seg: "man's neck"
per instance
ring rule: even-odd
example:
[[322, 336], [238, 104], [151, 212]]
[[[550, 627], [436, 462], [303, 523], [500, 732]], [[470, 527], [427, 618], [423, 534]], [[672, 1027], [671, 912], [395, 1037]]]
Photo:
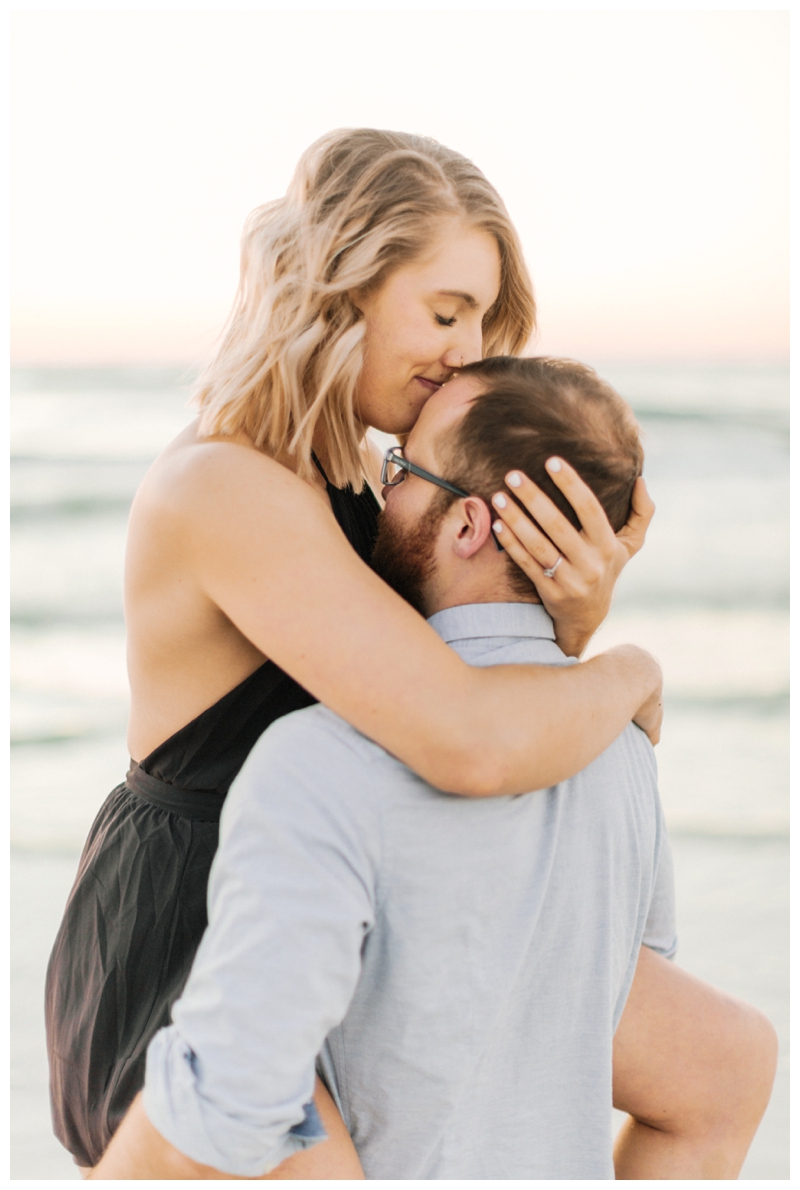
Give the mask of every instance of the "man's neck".
[[489, 591], [451, 591], [439, 592], [426, 601], [426, 617], [430, 617], [440, 611], [455, 607], [483, 603], [514, 603], [536, 605], [540, 605], [541, 601], [534, 594], [527, 598], [503, 584], [502, 588]]
[[459, 557], [454, 549], [445, 541], [444, 547], [439, 549], [434, 565], [420, 592], [428, 617], [448, 608], [477, 604], [498, 603], [514, 603], [537, 604], [541, 602], [532, 586], [521, 592], [509, 576], [509, 560], [507, 554], [499, 552], [488, 537], [482, 547], [467, 558]]

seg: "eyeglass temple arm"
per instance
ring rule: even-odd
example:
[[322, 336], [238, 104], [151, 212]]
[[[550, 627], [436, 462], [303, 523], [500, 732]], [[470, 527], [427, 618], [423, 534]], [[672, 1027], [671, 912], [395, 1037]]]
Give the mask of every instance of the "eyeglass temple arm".
[[[384, 458], [384, 469], [390, 461], [394, 461], [401, 468], [433, 483], [461, 498], [468, 498], [470, 493], [440, 478], [410, 462], [401, 455], [397, 455], [396, 449], [389, 447], [385, 453]], [[505, 552], [504, 548], [499, 541], [492, 528], [491, 535], [498, 552]]]

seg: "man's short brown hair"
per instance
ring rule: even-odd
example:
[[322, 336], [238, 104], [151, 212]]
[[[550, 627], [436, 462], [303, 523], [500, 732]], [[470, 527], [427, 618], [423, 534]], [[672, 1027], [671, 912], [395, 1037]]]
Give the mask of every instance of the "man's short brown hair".
[[[600, 501], [616, 533], [628, 520], [634, 483], [642, 471], [643, 451], [635, 418], [627, 403], [589, 367], [574, 361], [541, 357], [530, 358], [494, 357], [461, 368], [460, 376], [472, 375], [482, 382], [483, 391], [470, 405], [453, 436], [440, 447], [449, 481], [489, 502], [493, 494], [505, 487], [505, 475], [514, 468], [523, 472], [543, 490], [576, 528], [581, 528], [577, 515], [543, 466], [554, 455], [570, 463]], [[514, 581], [525, 576], [513, 565]]]

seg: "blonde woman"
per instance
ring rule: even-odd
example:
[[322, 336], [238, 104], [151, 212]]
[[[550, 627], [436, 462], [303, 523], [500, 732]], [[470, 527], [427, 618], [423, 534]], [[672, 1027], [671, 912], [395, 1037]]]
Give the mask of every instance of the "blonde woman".
[[[368, 566], [378, 514], [376, 461], [365, 437], [368, 426], [399, 436], [409, 432], [426, 400], [462, 365], [483, 355], [520, 353], [534, 331], [534, 298], [516, 234], [498, 194], [470, 161], [424, 137], [360, 130], [331, 133], [305, 153], [285, 198], [255, 210], [244, 231], [240, 292], [220, 349], [197, 390], [199, 418], [167, 448], [150, 470], [133, 503], [126, 567], [126, 612], [131, 690], [130, 773], [105, 802], [90, 833], [48, 970], [47, 1015], [53, 1109], [57, 1134], [82, 1168], [95, 1165], [142, 1083], [145, 1050], [183, 986], [206, 922], [205, 891], [224, 795], [256, 739], [274, 718], [319, 699], [437, 786], [468, 796], [513, 793], [547, 786], [584, 768], [634, 717], [656, 740], [660, 722], [660, 674], [654, 661], [631, 645], [565, 670], [519, 666], [471, 669]], [[501, 493], [497, 502], [502, 543], [536, 583], [566, 652], [577, 656], [607, 611], [615, 578], [642, 541], [653, 508], [639, 480], [631, 521], [616, 539], [595, 497], [565, 464], [554, 476], [584, 525], [580, 535], [524, 476], [508, 480], [549, 536], [545, 536]], [[348, 1139], [321, 1086], [316, 1100], [331, 1134], [329, 1176], [350, 1176], [358, 1167]]]

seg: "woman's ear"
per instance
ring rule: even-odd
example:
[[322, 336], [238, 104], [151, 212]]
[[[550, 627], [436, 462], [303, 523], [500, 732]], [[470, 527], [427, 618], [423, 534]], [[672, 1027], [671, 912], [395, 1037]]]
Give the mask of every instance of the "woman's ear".
[[361, 288], [350, 289], [346, 291], [346, 297], [354, 308], [362, 318], [365, 316], [365, 306], [369, 305], [370, 296], [373, 291], [371, 287], [366, 288]]
[[453, 549], [460, 558], [467, 559], [473, 556], [483, 547], [490, 535], [492, 520], [491, 514], [485, 502], [478, 496], [468, 496], [458, 501], [459, 516], [453, 541]]

